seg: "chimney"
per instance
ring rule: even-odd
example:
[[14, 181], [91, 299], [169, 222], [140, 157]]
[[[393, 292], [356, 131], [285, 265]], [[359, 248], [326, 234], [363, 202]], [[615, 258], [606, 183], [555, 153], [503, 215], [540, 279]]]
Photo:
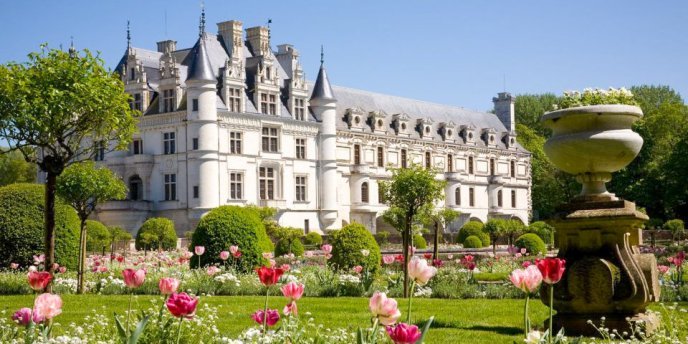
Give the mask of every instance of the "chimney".
[[243, 33], [242, 22], [235, 20], [228, 21], [217, 23], [218, 28], [218, 32], [226, 48], [228, 53], [232, 57], [242, 58], [244, 41], [243, 38]]
[[277, 46], [278, 50], [276, 54], [275, 54], [278, 61], [289, 77], [289, 78], [293, 78], [294, 71], [298, 69], [298, 60], [299, 54], [297, 50], [290, 44], [282, 44]]
[[509, 132], [515, 132], [515, 128], [516, 124], [515, 119], [515, 99], [510, 93], [506, 92], [500, 92], [497, 97], [493, 97], [494, 109], [495, 114], [504, 125]]
[[167, 40], [163, 41], [157, 42], [157, 51], [165, 54], [170, 53], [176, 51], [176, 43], [178, 42], [171, 40]]
[[250, 48], [254, 56], [262, 56], [267, 55], [270, 50], [269, 31], [267, 27], [254, 27], [246, 29], [247, 35], [247, 40]]

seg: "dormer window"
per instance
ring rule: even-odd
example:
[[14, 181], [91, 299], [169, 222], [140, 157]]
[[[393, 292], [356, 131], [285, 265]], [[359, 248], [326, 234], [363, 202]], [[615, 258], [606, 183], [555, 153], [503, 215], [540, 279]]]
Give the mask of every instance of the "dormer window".
[[261, 96], [261, 112], [265, 114], [276, 115], [277, 103], [277, 99], [276, 95], [273, 94], [261, 93], [260, 98]]
[[493, 128], [486, 128], [482, 130], [482, 138], [486, 145], [490, 146], [494, 146], [498, 144], [495, 138], [496, 132]]
[[420, 133], [421, 137], [427, 139], [431, 139], [432, 137], [432, 126], [431, 126], [433, 122], [431, 118], [426, 118], [424, 119], [418, 119], [418, 125], [417, 129]]
[[130, 80], [134, 81], [136, 77], [135, 72], [135, 68], [131, 68], [130, 71]]
[[402, 123], [401, 126], [402, 131], [406, 131], [407, 127], [406, 128], [406, 123]]
[[360, 125], [361, 120], [360, 117], [361, 116], [354, 116], [354, 122], [356, 125]]
[[234, 112], [240, 112], [241, 96], [241, 89], [236, 87], [232, 87], [228, 88], [228, 102], [227, 100], [229, 111]]
[[300, 120], [302, 121], [306, 120], [305, 100], [301, 98], [296, 98], [294, 101], [294, 117], [296, 120]]
[[401, 114], [395, 114], [393, 119], [392, 126], [394, 129], [397, 135], [401, 135], [408, 136], [409, 132], [408, 131], [408, 126], [409, 116], [403, 113], [399, 113]]
[[440, 133], [441, 133], [444, 140], [445, 141], [453, 142], [454, 140], [453, 136], [455, 124], [451, 121], [447, 123], [441, 123]]
[[385, 132], [384, 120], [387, 116], [386, 112], [380, 111], [373, 111], [369, 113], [368, 122], [373, 132], [380, 134], [384, 134]]
[[162, 112], [166, 113], [167, 112], [172, 112], [176, 110], [176, 93], [174, 89], [166, 89], [168, 90], [163, 90], [163, 95], [162, 99], [163, 101], [163, 105]]
[[378, 119], [376, 125], [378, 129], [382, 129], [383, 127], [383, 123], [382, 119]]
[[345, 117], [350, 129], [363, 130], [363, 125], [365, 113], [362, 109], [358, 108], [348, 108]]
[[461, 126], [460, 136], [464, 139], [464, 143], [474, 143], [474, 127], [470, 125], [464, 125], [466, 126]]

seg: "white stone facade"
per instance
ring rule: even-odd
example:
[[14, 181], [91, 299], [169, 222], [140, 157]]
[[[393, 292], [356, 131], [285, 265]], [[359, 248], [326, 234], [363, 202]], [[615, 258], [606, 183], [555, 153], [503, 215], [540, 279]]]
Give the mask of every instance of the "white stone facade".
[[385, 207], [378, 196], [378, 182], [390, 178], [389, 167], [403, 167], [414, 163], [444, 171], [436, 177], [447, 181], [446, 199], [441, 205], [461, 211], [462, 217], [449, 227], [454, 231], [471, 218], [484, 222], [491, 217], [515, 217], [527, 224], [530, 212], [530, 154], [515, 142], [513, 98], [506, 92], [493, 99], [496, 115], [453, 107], [331, 86], [322, 66], [315, 84], [305, 81], [296, 50], [290, 45], [280, 45], [275, 53], [270, 47], [268, 28], [248, 28], [245, 35], [240, 21], [219, 22], [217, 35], [201, 32], [194, 48], [177, 50], [175, 41], [158, 42], [158, 52], [129, 46], [117, 69], [133, 98], [132, 105], [143, 113], [135, 139], [129, 150], [108, 152], [97, 159], [119, 174], [130, 187], [129, 200], [106, 203], [98, 209], [96, 217], [108, 225], [120, 225], [134, 233], [148, 217], [161, 216], [173, 219], [180, 234], [193, 229], [203, 214], [218, 206], [255, 204], [277, 208], [279, 224], [314, 231], [337, 228], [354, 221], [362, 223], [373, 232], [389, 227], [380, 220]]

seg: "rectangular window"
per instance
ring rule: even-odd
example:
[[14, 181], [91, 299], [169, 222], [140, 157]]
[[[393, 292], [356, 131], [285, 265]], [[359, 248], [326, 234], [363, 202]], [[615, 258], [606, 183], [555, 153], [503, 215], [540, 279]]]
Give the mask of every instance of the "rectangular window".
[[515, 177], [516, 175], [516, 170], [515, 163], [516, 162], [512, 161], [510, 163], [510, 175], [511, 177]]
[[401, 167], [403, 168], [407, 168], [407, 151], [404, 149], [402, 149], [401, 152]]
[[273, 94], [261, 93], [260, 96], [261, 112], [265, 114], [269, 114], [274, 115], [276, 114], [277, 99], [276, 95]]
[[361, 163], [361, 156], [360, 145], [354, 145], [354, 164], [356, 165], [360, 165]]
[[104, 161], [105, 153], [105, 146], [106, 146], [105, 142], [100, 141], [95, 144], [95, 151], [94, 160], [97, 161]]
[[377, 166], [380, 167], [384, 167], [384, 148], [382, 147], [378, 147], [377, 150]]
[[143, 154], [143, 143], [141, 139], [134, 139], [132, 143], [132, 153], [135, 155]]
[[176, 174], [165, 174], [164, 177], [164, 200], [167, 201], [171, 201], [176, 200]]
[[239, 200], [243, 199], [243, 173], [233, 172], [230, 175], [230, 199], [235, 200]]
[[490, 159], [490, 175], [493, 176], [495, 175], [495, 161], [494, 159]]
[[167, 132], [163, 134], [164, 154], [175, 154], [176, 152], [176, 143], [175, 132]]
[[269, 114], [274, 115], [276, 114], [276, 105], [277, 107], [276, 95], [270, 94], [269, 97]]
[[199, 199], [199, 186], [193, 186], [193, 198], [197, 199], [198, 197]]
[[307, 180], [306, 176], [296, 176], [295, 179], [295, 192], [296, 190], [295, 196], [295, 200], [298, 201], [306, 201], [307, 197], [306, 192], [307, 184]]
[[259, 194], [261, 200], [275, 200], [275, 175], [274, 168], [264, 167], [260, 167], [259, 172]]
[[199, 148], [198, 149], [199, 143], [198, 138], [192, 138], [192, 149], [194, 150], [198, 150]]
[[239, 88], [229, 88], [229, 97], [228, 102], [229, 110], [232, 112], [240, 112], [241, 96], [241, 92]]
[[461, 204], [461, 191], [460, 187], [457, 187], [455, 190], [455, 205], [460, 206]]
[[242, 154], [242, 133], [240, 132], [230, 132], [230, 153], [233, 154]]
[[474, 172], [474, 162], [473, 157], [469, 157], [468, 160], [468, 172], [469, 174], [473, 174]]
[[304, 222], [304, 233], [307, 234], [309, 233], [309, 219], [305, 219]]
[[135, 80], [136, 76], [135, 72], [135, 68], [131, 68], [130, 71], [130, 80]]
[[306, 139], [304, 138], [297, 138], [295, 139], [296, 145], [296, 158], [299, 159], [305, 159], [306, 157]]
[[431, 154], [430, 152], [426, 152], [425, 155], [425, 167], [426, 169], [430, 169], [432, 166], [432, 159]]
[[300, 120], [302, 121], [306, 120], [305, 112], [305, 100], [300, 98], [296, 98], [294, 104], [294, 116], [296, 120]]
[[474, 207], [475, 205], [475, 195], [474, 188], [469, 188], [469, 205], [470, 207]]
[[198, 99], [192, 99], [192, 111], [198, 111], [199, 106]]
[[511, 206], [512, 208], [516, 208], [517, 207], [517, 203], [516, 192], [517, 191], [513, 190], [511, 192]]
[[176, 103], [175, 89], [171, 89], [169, 90], [163, 90], [163, 111], [161, 112], [170, 112], [175, 111]]
[[447, 172], [453, 172], [453, 156], [452, 154], [448, 154], [447, 157]]
[[498, 207], [501, 208], [503, 207], [503, 195], [502, 190], [499, 190], [497, 194], [497, 199]]
[[140, 93], [135, 93], [134, 95], [133, 93], [133, 98], [129, 100], [130, 104], [130, 108], [133, 110], [143, 111], [142, 110], [142, 97]]
[[278, 129], [273, 127], [263, 127], [262, 130], [262, 150], [266, 152], [278, 152], [279, 149], [278, 144]]

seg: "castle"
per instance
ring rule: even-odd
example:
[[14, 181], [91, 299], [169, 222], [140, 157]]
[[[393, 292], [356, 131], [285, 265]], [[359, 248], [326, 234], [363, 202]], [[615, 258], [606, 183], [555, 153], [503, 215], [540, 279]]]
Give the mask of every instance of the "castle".
[[96, 158], [121, 176], [130, 189], [128, 200], [108, 202], [99, 207], [96, 217], [102, 222], [136, 231], [147, 217], [160, 216], [173, 219], [179, 233], [192, 230], [206, 212], [221, 205], [257, 205], [277, 208], [279, 225], [303, 228], [306, 232], [340, 228], [353, 220], [363, 224], [373, 232], [390, 228], [381, 218], [386, 206], [380, 196], [378, 183], [391, 177], [390, 169], [417, 164], [438, 170], [438, 178], [447, 181], [443, 206], [460, 211], [462, 216], [447, 228], [453, 232], [468, 220], [486, 221], [493, 217], [518, 219], [527, 224], [530, 212], [530, 154], [515, 141], [514, 97], [504, 91], [494, 98], [494, 114], [331, 85], [322, 62], [315, 83], [305, 80], [298, 52], [292, 45], [283, 44], [272, 50], [269, 27], [252, 27], [244, 30], [241, 22], [235, 20], [218, 23], [218, 34], [207, 33], [203, 16], [198, 39], [192, 48], [178, 49], [174, 40], [158, 41], [156, 51], [133, 47], [129, 38], [125, 54], [116, 68], [132, 97], [131, 107], [142, 112], [138, 130], [128, 151], [107, 151], [104, 146]]

